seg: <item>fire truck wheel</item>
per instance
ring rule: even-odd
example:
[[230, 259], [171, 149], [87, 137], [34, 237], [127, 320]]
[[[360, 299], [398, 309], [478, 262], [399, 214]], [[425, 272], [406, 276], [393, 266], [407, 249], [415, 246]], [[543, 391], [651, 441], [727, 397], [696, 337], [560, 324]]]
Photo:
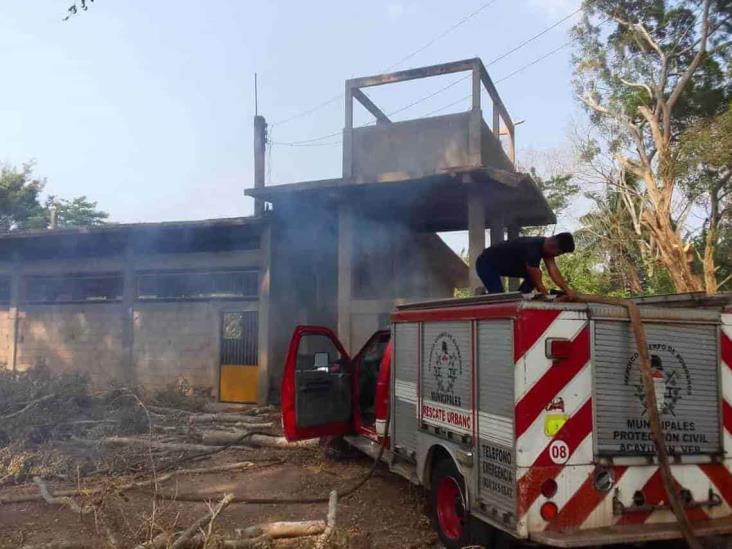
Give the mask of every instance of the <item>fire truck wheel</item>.
[[457, 549], [476, 542], [471, 518], [466, 510], [464, 480], [451, 459], [444, 459], [436, 463], [432, 471], [431, 484], [431, 504], [433, 525], [446, 549]]

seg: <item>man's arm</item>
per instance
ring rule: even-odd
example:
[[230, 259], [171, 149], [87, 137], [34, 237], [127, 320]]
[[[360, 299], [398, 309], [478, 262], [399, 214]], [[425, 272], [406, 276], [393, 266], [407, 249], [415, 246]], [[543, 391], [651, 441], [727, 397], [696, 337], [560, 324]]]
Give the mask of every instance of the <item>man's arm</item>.
[[544, 260], [549, 276], [554, 282], [567, 296], [572, 297], [575, 293], [564, 279], [553, 257], [546, 257]]
[[528, 274], [537, 292], [542, 294], [546, 294], [547, 290], [543, 283], [542, 273], [540, 268], [527, 265], [526, 268]]

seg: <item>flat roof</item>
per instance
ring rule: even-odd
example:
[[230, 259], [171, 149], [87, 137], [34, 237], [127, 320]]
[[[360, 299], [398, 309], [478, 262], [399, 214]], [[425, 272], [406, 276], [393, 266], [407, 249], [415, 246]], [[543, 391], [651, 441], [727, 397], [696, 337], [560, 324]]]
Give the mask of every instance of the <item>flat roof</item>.
[[515, 222], [522, 226], [544, 225], [556, 223], [556, 218], [537, 185], [529, 175], [488, 167], [477, 168], [448, 170], [434, 175], [394, 181], [384, 180], [357, 184], [340, 178], [309, 181], [277, 185], [246, 190], [244, 194], [276, 204], [280, 201], [309, 199], [327, 202], [349, 201], [358, 206], [359, 213], [403, 219], [410, 224], [423, 230], [438, 231], [463, 230], [467, 228], [467, 196], [477, 186], [482, 195], [488, 222], [492, 217], [511, 213], [506, 222]]
[[189, 229], [215, 227], [241, 227], [257, 225], [263, 221], [263, 217], [247, 216], [245, 217], [219, 218], [199, 220], [153, 222], [125, 223], [106, 223], [97, 225], [61, 227], [53, 229], [41, 229], [13, 230], [8, 232], [0, 233], [0, 240], [54, 237], [55, 236], [137, 231]]
[[135, 253], [189, 253], [193, 252], [246, 250], [259, 248], [259, 228], [266, 221], [264, 217], [244, 217], [181, 221], [118, 224], [112, 223], [100, 225], [51, 229], [18, 230], [0, 234], [0, 256], [8, 259], [16, 252], [22, 257], [35, 259], [104, 256], [119, 254], [130, 248]]

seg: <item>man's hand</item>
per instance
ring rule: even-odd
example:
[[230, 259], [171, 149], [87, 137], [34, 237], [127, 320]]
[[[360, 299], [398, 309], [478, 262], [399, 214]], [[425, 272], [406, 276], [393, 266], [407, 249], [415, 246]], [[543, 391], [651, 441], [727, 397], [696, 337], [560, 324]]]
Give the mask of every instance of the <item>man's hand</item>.
[[577, 297], [577, 292], [576, 292], [570, 288], [566, 288], [564, 291], [564, 295], [561, 296], [557, 298], [557, 301], [562, 302], [572, 302], [576, 301]]

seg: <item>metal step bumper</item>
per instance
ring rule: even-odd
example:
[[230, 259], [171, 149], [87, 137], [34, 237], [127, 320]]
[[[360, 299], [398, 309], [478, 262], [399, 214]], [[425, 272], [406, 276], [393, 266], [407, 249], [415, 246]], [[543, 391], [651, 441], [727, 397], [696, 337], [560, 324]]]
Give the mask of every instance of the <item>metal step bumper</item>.
[[[664, 523], [660, 524], [640, 524], [617, 526], [584, 530], [544, 531], [530, 534], [530, 540], [556, 547], [577, 547], [597, 545], [636, 543], [665, 540], [681, 539], [682, 535], [676, 523]], [[702, 521], [692, 523], [694, 534], [698, 537], [719, 536], [732, 535], [732, 517]]]

